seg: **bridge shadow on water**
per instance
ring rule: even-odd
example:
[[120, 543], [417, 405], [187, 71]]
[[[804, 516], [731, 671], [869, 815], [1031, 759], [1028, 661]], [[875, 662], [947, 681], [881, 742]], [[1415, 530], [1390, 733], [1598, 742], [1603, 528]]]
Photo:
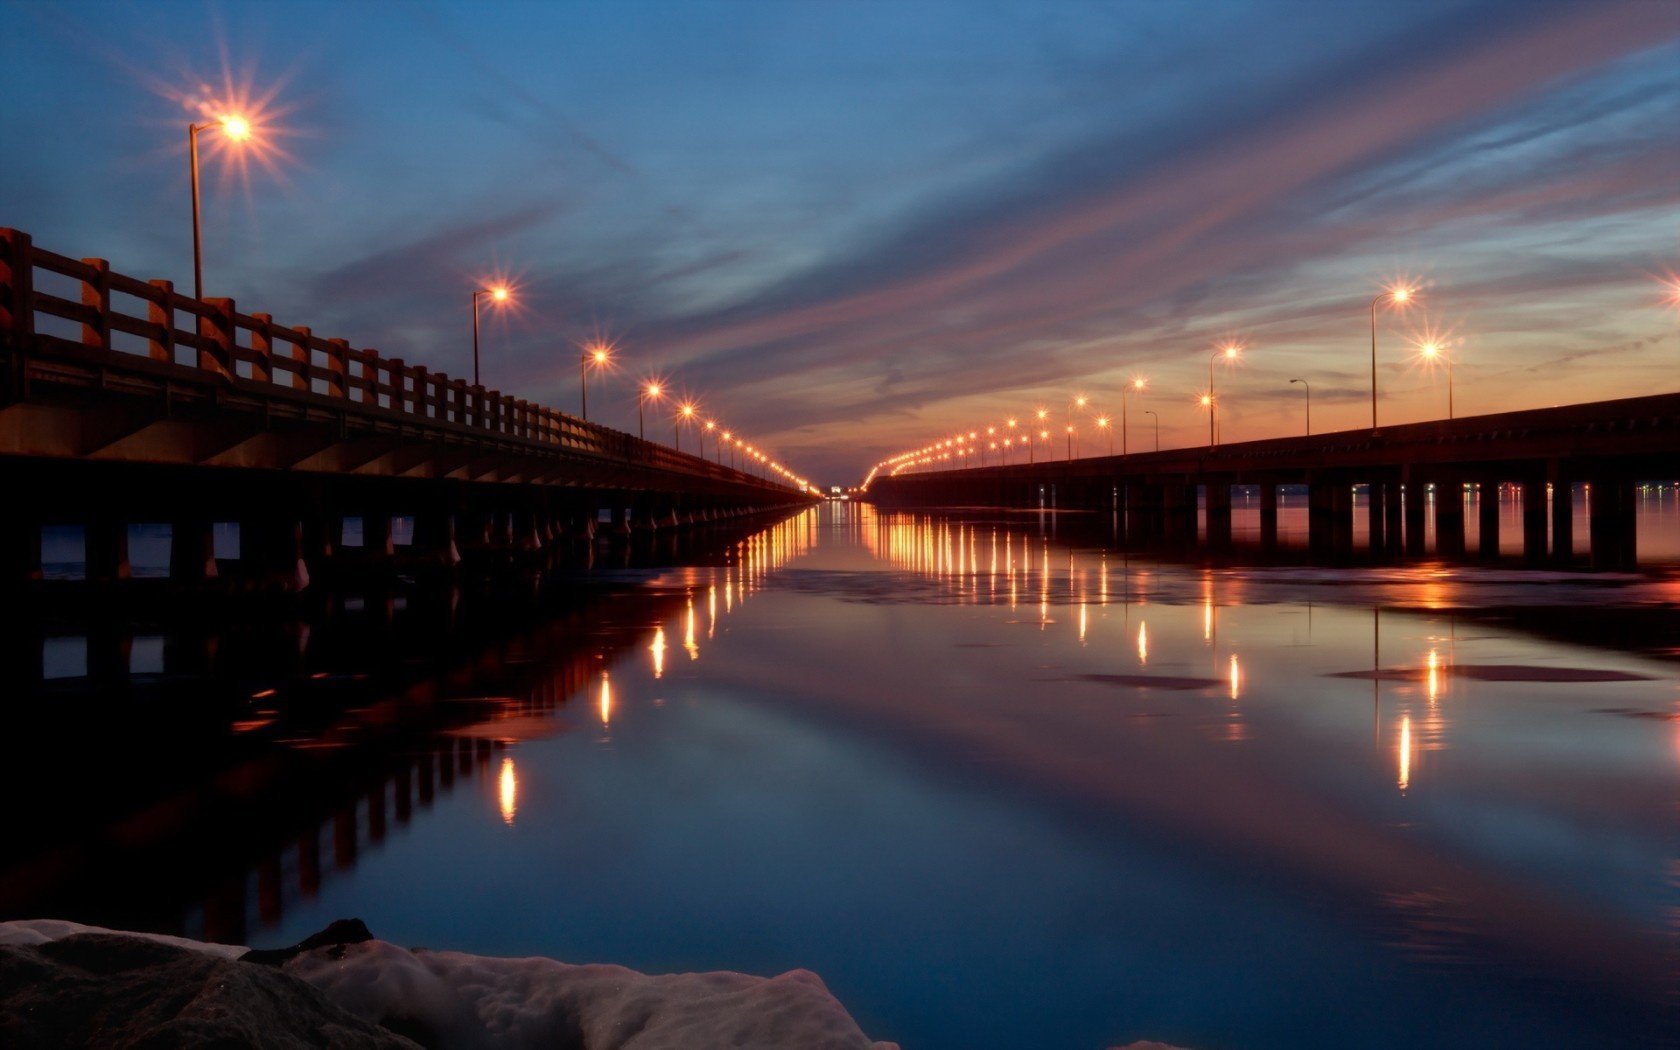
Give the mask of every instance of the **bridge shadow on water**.
[[49, 581], [12, 608], [2, 721], [13, 747], [0, 775], [0, 787], [15, 804], [0, 851], [0, 919], [46, 916], [239, 943], [278, 923], [289, 902], [313, 897], [321, 885], [454, 790], [500, 791], [504, 808], [512, 806], [511, 770], [499, 758], [517, 739], [578, 730], [610, 717], [609, 669], [626, 648], [645, 646], [648, 626], [692, 608], [695, 574], [713, 566], [730, 577], [778, 565], [787, 523], [768, 520], [587, 545], [542, 566], [503, 564], [460, 576], [349, 573], [337, 585], [291, 594], [186, 591], [160, 579], [113, 587]]

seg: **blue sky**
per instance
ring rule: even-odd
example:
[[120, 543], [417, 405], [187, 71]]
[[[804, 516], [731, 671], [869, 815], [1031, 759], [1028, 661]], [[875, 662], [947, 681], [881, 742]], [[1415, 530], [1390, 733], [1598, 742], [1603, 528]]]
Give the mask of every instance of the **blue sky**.
[[814, 480], [847, 482], [895, 450], [1086, 394], [1111, 411], [1127, 378], [1146, 375], [1150, 388], [1132, 402], [1134, 445], [1144, 408], [1159, 412], [1164, 445], [1206, 441], [1196, 401], [1214, 345], [1230, 336], [1249, 348], [1218, 380], [1224, 441], [1294, 432], [1302, 423], [1298, 376], [1312, 381], [1314, 429], [1360, 426], [1369, 420], [1369, 301], [1387, 279], [1422, 281], [1422, 305], [1381, 319], [1383, 418], [1396, 422], [1445, 414], [1444, 375], [1417, 366], [1411, 341], [1428, 326], [1449, 334], [1460, 415], [1680, 387], [1680, 334], [1662, 280], [1680, 269], [1680, 5], [1671, 2], [1167, 3], [845, 2], [386, 4], [0, 3], [0, 219], [64, 255], [107, 257], [120, 272], [191, 283], [184, 128], [197, 98], [220, 99], [228, 83], [271, 97], [273, 168], [206, 157], [206, 292], [436, 369], [470, 372], [469, 291], [494, 270], [517, 277], [520, 308], [485, 329], [486, 384], [575, 411], [577, 344], [600, 334], [617, 342], [622, 370], [591, 385], [591, 417], [633, 430], [635, 379], [656, 371]]

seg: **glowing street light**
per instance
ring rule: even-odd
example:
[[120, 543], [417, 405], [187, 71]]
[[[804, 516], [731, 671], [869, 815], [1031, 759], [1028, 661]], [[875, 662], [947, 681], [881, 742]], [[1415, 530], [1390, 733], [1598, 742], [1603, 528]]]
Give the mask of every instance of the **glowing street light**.
[[1108, 432], [1108, 453], [1111, 458], [1113, 455], [1113, 435], [1110, 426], [1110, 419], [1106, 416], [1098, 416], [1094, 422], [1097, 428]]
[[1386, 299], [1396, 306], [1404, 307], [1416, 294], [1416, 289], [1404, 284], [1400, 284], [1385, 289], [1371, 300], [1370, 311], [1371, 353], [1371, 383], [1372, 429], [1377, 429], [1377, 387], [1376, 310], [1378, 305]]
[[587, 372], [590, 367], [604, 369], [611, 364], [611, 346], [604, 344], [595, 344], [584, 349], [580, 356], [581, 419], [587, 423]]
[[1214, 363], [1221, 359], [1232, 361], [1236, 359], [1241, 348], [1236, 343], [1228, 343], [1209, 359], [1208, 371], [1209, 381], [1207, 394], [1201, 398], [1201, 403], [1209, 409], [1210, 447], [1217, 446], [1216, 422], [1217, 414], [1217, 405], [1214, 382]]
[[1449, 420], [1454, 419], [1452, 368], [1452, 357], [1446, 353], [1446, 349], [1438, 340], [1428, 339], [1418, 344], [1418, 350], [1422, 358], [1428, 363], [1432, 364], [1437, 361], [1445, 362], [1447, 376]]
[[1146, 380], [1142, 377], [1135, 377], [1129, 387], [1123, 387], [1121, 392], [1122, 398], [1122, 455], [1129, 454], [1128, 445], [1127, 398], [1129, 393], [1134, 391], [1140, 393], [1146, 385]]
[[191, 196], [191, 210], [194, 264], [194, 299], [203, 299], [199, 164], [197, 138], [200, 131], [219, 127], [225, 139], [234, 143], [246, 142], [252, 138], [253, 128], [248, 118], [235, 114], [226, 114], [218, 120], [204, 123], [189, 123], [189, 153]]
[[480, 329], [479, 310], [479, 297], [487, 295], [497, 304], [503, 304], [509, 301], [512, 292], [507, 285], [499, 283], [488, 287], [476, 290], [472, 294], [474, 387], [480, 385], [480, 372], [479, 333]]
[[676, 450], [680, 452], [680, 425], [691, 422], [696, 415], [697, 407], [691, 402], [685, 401], [679, 407], [673, 418], [674, 443]]
[[638, 435], [641, 440], [645, 440], [645, 405], [649, 400], [658, 401], [662, 396], [665, 390], [658, 381], [650, 381], [645, 383], [640, 392], [638, 399]]
[[1299, 378], [1295, 378], [1288, 381], [1292, 384], [1300, 383], [1303, 387], [1306, 395], [1306, 435], [1310, 436], [1311, 432], [1310, 419], [1310, 385], [1307, 380]]

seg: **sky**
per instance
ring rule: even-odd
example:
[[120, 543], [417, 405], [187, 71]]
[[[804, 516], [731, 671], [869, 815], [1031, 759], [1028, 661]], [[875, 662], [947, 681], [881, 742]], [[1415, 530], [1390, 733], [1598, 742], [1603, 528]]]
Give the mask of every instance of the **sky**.
[[[580, 346], [611, 340], [617, 368], [590, 378], [590, 418], [634, 432], [639, 380], [656, 375], [816, 483], [851, 484], [887, 455], [1045, 407], [1062, 419], [1076, 395], [1113, 414], [1129, 380], [1148, 381], [1127, 403], [1131, 447], [1206, 443], [1208, 357], [1230, 339], [1245, 349], [1215, 374], [1222, 442], [1300, 433], [1309, 389], [1314, 432], [1370, 425], [1370, 301], [1396, 280], [1416, 285], [1413, 305], [1378, 311], [1380, 417], [1391, 424], [1446, 416], [1446, 370], [1421, 364], [1416, 344], [1433, 336], [1448, 348], [1458, 416], [1680, 389], [1680, 312], [1669, 299], [1680, 264], [1680, 2], [1484, 0], [1085, 3], [1074, 0], [755, 0], [607, 3], [112, 3], [0, 1], [0, 220], [62, 255], [106, 258], [117, 272], [192, 283], [186, 124], [254, 102], [262, 150], [235, 149], [204, 133], [205, 293], [430, 368], [471, 375], [471, 292], [499, 274], [515, 282], [514, 307], [487, 309], [481, 347], [485, 385], [576, 413]], [[1091, 418], [1076, 416], [1084, 453], [1099, 451]], [[669, 418], [651, 414], [648, 437], [669, 440]]]

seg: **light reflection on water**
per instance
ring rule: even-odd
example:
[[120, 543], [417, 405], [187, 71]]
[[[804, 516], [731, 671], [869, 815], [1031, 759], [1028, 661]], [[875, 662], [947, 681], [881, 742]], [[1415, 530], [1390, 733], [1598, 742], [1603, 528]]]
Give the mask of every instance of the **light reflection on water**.
[[[1680, 943], [1680, 704], [1674, 663], [1520, 633], [1480, 614], [1491, 607], [1664, 602], [1673, 579], [1623, 581], [1467, 568], [1203, 568], [1063, 545], [1029, 524], [875, 514], [866, 507], [826, 507], [740, 542], [728, 564], [643, 574], [643, 584], [673, 597], [548, 710], [510, 697], [510, 711], [552, 721], [553, 733], [496, 733], [506, 751], [398, 832], [374, 837], [370, 800], [333, 826], [339, 869], [304, 887], [304, 845], [287, 848], [285, 885], [255, 924], [264, 943], [291, 942], [349, 914], [398, 942], [670, 969], [816, 970], [871, 1034], [916, 1047], [1108, 1046], [1154, 1037], [1188, 1046], [1659, 1045], [1673, 1032], [1676, 948]], [[392, 787], [399, 812], [416, 789]]]
[[[811, 540], [788, 550], [773, 537], [745, 544], [740, 564], [683, 581], [724, 597], [713, 643], [676, 665], [665, 658], [667, 631], [696, 638], [692, 596], [646, 633], [639, 660], [620, 660], [598, 681], [600, 720], [612, 744], [565, 736], [517, 744], [520, 814], [512, 839], [487, 834], [465, 798], [411, 832], [430, 844], [363, 864], [287, 915], [281, 939], [352, 911], [408, 940], [668, 968], [816, 969], [874, 1035], [916, 1046], [1106, 1045], [1156, 1035], [1194, 1044], [1421, 1046], [1443, 1031], [1501, 1040], [1650, 1038], [1673, 1018], [1677, 732], [1661, 720], [1614, 712], [1673, 712], [1674, 669], [1643, 657], [1548, 642], [1438, 610], [1537, 593], [1521, 580], [1467, 570], [1211, 570], [1138, 561], [1120, 552], [1064, 551], [1030, 528], [872, 513], [851, 507], [787, 532]], [[464, 877], [441, 853], [462, 837], [487, 883], [469, 915], [432, 913], [423, 902]], [[378, 912], [378, 901], [417, 864], [433, 866], [406, 895], [415, 910]], [[1625, 677], [1585, 685], [1544, 679], [1576, 665]], [[537, 889], [558, 850], [572, 864], [563, 892]], [[1027, 594], [1037, 608], [1026, 622], [1009, 612]]]

